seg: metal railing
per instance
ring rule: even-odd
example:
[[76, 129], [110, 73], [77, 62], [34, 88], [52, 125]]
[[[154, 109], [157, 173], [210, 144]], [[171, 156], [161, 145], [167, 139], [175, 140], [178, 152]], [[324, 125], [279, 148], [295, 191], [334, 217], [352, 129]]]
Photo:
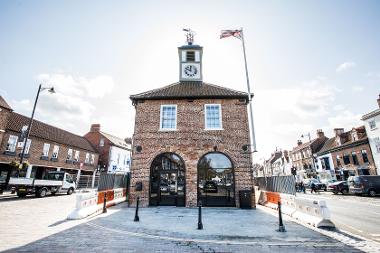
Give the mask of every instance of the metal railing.
[[129, 181], [129, 174], [105, 174], [105, 173], [100, 175], [98, 186], [98, 191], [108, 190], [118, 188], [127, 188], [127, 185]]
[[295, 177], [292, 175], [288, 176], [282, 176], [262, 177], [258, 177], [254, 178], [254, 185], [259, 187], [262, 190], [274, 192], [285, 193], [294, 195], [296, 194], [295, 183]]

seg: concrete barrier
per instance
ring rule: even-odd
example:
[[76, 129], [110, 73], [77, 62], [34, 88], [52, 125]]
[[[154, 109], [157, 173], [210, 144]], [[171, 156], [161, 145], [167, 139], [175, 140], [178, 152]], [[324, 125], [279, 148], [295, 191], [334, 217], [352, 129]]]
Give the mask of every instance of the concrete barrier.
[[280, 201], [282, 206], [281, 211], [286, 214], [301, 221], [312, 225], [316, 227], [335, 227], [334, 223], [331, 220], [331, 216], [328, 208], [324, 200], [312, 200], [288, 194], [283, 194], [272, 192], [261, 191], [258, 203], [260, 204], [273, 209], [278, 209], [278, 202]]
[[68, 219], [82, 219], [90, 215], [97, 213], [101, 213], [103, 209], [104, 197], [106, 191], [106, 206], [109, 207], [120, 203], [126, 201], [125, 194], [126, 192], [124, 188], [118, 188], [116, 189], [98, 192], [91, 192], [81, 193], [77, 194], [76, 199], [76, 206], [74, 210], [68, 215]]
[[98, 193], [96, 192], [89, 192], [87, 193], [80, 193], [76, 195], [76, 205], [74, 210], [68, 215], [68, 219], [82, 219], [92, 214], [97, 212], [98, 208], [97, 202], [98, 198]]
[[292, 215], [292, 217], [300, 220], [316, 227], [335, 227], [334, 223], [331, 220], [331, 216], [326, 204], [325, 200], [312, 200], [300, 197], [296, 197], [295, 199], [296, 211]]
[[281, 209], [282, 213], [292, 216], [296, 211], [296, 209], [295, 196], [290, 194], [285, 194], [281, 193], [280, 195]]

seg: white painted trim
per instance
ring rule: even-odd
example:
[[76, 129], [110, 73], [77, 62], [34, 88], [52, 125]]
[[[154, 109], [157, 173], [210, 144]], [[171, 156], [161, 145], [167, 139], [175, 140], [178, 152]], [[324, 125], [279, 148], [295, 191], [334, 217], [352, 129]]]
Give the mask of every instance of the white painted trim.
[[[209, 130], [207, 131], [212, 130], [210, 131], [215, 130], [224, 130], [223, 127], [222, 121], [223, 123], [222, 116], [222, 108], [221, 104], [205, 104], [204, 107], [204, 117], [205, 123], [204, 130]], [[219, 116], [220, 128], [207, 128], [207, 111], [206, 107], [209, 106], [217, 106], [215, 105], [219, 106]]]
[[[176, 131], [177, 129], [177, 105], [175, 104], [164, 104], [166, 105], [161, 105], [160, 110], [160, 122], [159, 131]], [[163, 107], [166, 107], [164, 106], [170, 107], [168, 106], [173, 107], [174, 105], [175, 109], [175, 128], [162, 128], [162, 123], [163, 111]]]

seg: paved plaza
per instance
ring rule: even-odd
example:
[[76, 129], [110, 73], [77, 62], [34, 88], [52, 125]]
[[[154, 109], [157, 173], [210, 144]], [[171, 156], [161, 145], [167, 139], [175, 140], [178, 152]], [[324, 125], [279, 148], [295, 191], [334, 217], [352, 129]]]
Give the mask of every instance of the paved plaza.
[[[197, 230], [198, 210], [194, 208], [161, 207], [151, 208], [142, 208], [139, 212], [140, 222], [133, 222], [135, 209], [127, 207], [125, 203], [108, 209], [108, 213], [78, 221], [68, 221], [64, 219], [67, 214], [73, 206], [73, 196], [60, 196], [42, 199], [28, 198], [30, 199], [1, 202], [1, 227], [7, 230], [2, 229], [0, 233], [1, 238], [5, 238], [0, 245], [5, 252], [280, 252], [363, 252], [363, 248], [345, 243], [343, 239], [333, 239], [316, 231], [295, 223], [284, 217], [287, 233], [278, 233], [278, 218], [274, 215], [261, 208], [254, 210], [245, 210], [233, 208], [203, 208], [203, 230]], [[24, 202], [23, 208], [6, 219], [11, 213], [2, 207], [22, 204]], [[48, 211], [41, 212], [42, 206], [51, 207]], [[373, 247], [369, 252], [377, 252]], [[16, 223], [10, 222], [11, 216]]]

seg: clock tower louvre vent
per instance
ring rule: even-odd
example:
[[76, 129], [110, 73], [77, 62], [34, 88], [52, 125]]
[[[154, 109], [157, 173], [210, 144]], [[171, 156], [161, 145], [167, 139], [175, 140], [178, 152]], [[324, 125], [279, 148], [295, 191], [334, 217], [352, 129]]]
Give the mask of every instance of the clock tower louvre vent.
[[189, 62], [194, 62], [195, 60], [195, 52], [193, 51], [187, 51], [186, 54], [186, 61]]

